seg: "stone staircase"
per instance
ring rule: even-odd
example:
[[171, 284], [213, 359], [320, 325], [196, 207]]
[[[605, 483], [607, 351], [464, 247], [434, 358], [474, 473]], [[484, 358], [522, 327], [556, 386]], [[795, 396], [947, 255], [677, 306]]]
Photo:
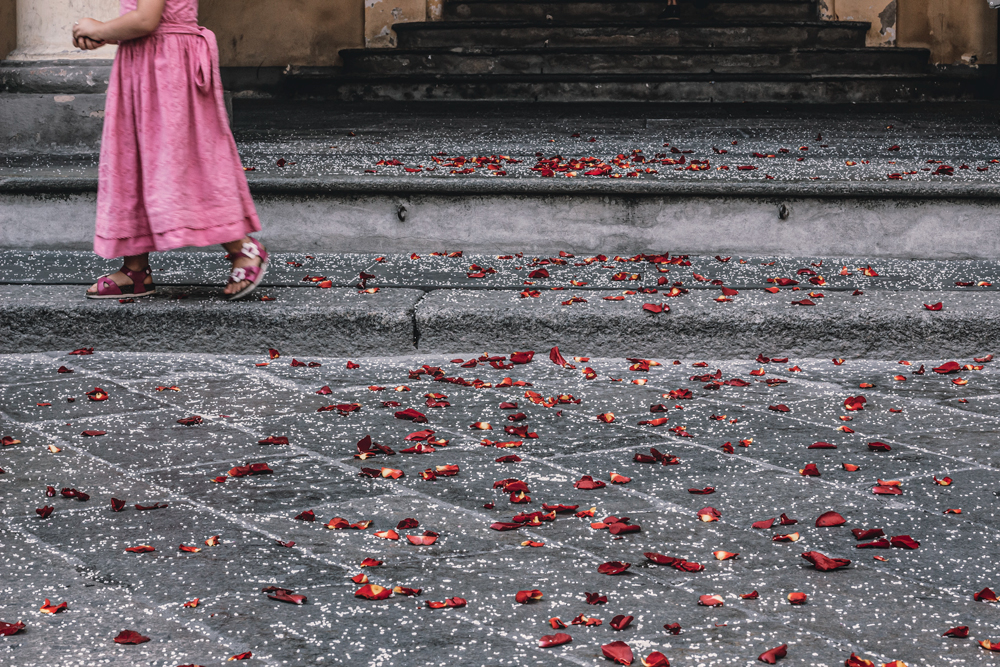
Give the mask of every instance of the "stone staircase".
[[396, 24], [397, 49], [343, 49], [344, 72], [336, 77], [305, 70], [295, 76], [294, 88], [340, 101], [447, 101], [470, 100], [504, 102], [854, 102], [939, 101], [992, 98], [994, 68], [941, 69], [930, 67], [928, 50], [864, 46], [869, 23], [820, 20], [816, 0], [737, 0], [681, 1], [673, 8], [664, 0], [445, 0], [442, 21]]

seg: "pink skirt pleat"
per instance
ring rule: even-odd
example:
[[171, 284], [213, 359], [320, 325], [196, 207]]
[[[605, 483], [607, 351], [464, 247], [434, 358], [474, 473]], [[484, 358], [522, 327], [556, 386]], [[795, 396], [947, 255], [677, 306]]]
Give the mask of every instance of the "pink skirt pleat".
[[261, 229], [226, 114], [214, 35], [203, 27], [200, 34], [156, 34], [122, 43], [115, 58], [108, 89], [100, 158], [95, 253], [107, 258], [193, 246], [205, 246], [233, 241]]

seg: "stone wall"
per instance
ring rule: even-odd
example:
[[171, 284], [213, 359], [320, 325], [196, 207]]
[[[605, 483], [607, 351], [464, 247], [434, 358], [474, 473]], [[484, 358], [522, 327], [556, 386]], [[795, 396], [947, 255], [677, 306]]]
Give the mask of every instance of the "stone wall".
[[342, 64], [338, 54], [340, 49], [365, 46], [365, 0], [200, 0], [199, 21], [216, 33], [219, 41], [221, 66], [263, 67], [292, 65], [333, 66]]
[[[342, 64], [338, 51], [345, 48], [395, 46], [395, 36], [390, 27], [394, 22], [436, 20], [441, 16], [441, 0], [222, 0], [201, 0], [200, 21], [215, 32], [219, 39], [221, 65], [242, 67], [337, 66]], [[820, 0], [822, 16], [829, 19], [871, 21], [868, 44], [874, 46], [924, 47], [931, 49], [934, 64], [997, 64], [997, 11], [989, 9], [985, 0]], [[72, 51], [67, 28], [82, 10], [57, 11], [67, 0], [0, 0], [0, 59], [18, 48], [15, 58], [111, 57], [113, 48], [89, 54]], [[85, 6], [84, 12], [105, 19], [98, 7], [113, 13], [117, 0], [84, 0], [72, 4]], [[30, 32], [18, 42], [18, 30]]]
[[[836, 19], [844, 21], [869, 21], [872, 26], [867, 36], [867, 46], [895, 46], [897, 36], [897, 0], [827, 0], [828, 5], [833, 6]], [[904, 4], [908, 0], [898, 0]]]
[[364, 0], [365, 8], [365, 46], [373, 48], [390, 47], [396, 47], [396, 36], [391, 27], [394, 23], [421, 21], [427, 20], [427, 6], [425, 0]]
[[17, 44], [16, 23], [16, 0], [0, 0], [0, 60], [6, 57], [6, 55], [15, 49]]
[[989, 9], [986, 0], [820, 0], [821, 12], [825, 19], [848, 21], [868, 21], [873, 25], [866, 38], [869, 46], [921, 47], [931, 49], [931, 63], [947, 65], [997, 64], [997, 11]]
[[997, 41], [998, 11], [989, 9], [986, 0], [901, 0], [902, 5], [899, 14], [898, 45], [929, 48], [932, 53], [931, 62], [944, 65], [961, 64], [997, 64]]

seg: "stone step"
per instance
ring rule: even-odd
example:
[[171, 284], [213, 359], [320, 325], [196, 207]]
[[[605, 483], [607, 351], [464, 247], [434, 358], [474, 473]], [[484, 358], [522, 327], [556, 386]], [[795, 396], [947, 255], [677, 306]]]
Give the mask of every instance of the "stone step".
[[653, 47], [623, 50], [594, 47], [567, 47], [544, 49], [432, 49], [416, 50], [394, 49], [355, 49], [340, 51], [350, 74], [388, 76], [420, 74], [452, 75], [497, 75], [675, 73], [728, 74], [751, 73], [755, 75], [780, 73], [819, 74], [921, 74], [927, 71], [929, 51], [925, 49], [883, 48], [784, 50], [754, 49], [717, 49], [698, 51]]
[[636, 20], [595, 23], [579, 22], [474, 21], [443, 21], [394, 24], [398, 47], [406, 49], [437, 47], [453, 48], [467, 46], [509, 48], [579, 46], [634, 47], [648, 46], [698, 48], [768, 46], [774, 48], [811, 48], [827, 46], [863, 47], [870, 24], [865, 22], [804, 21], [788, 22], [720, 23]]
[[[797, 357], [898, 359], [904, 353], [911, 359], [944, 359], [980, 354], [1000, 347], [1000, 322], [994, 293], [868, 289], [860, 296], [830, 292], [812, 308], [794, 305], [806, 292], [744, 292], [720, 309], [714, 290], [698, 290], [676, 299], [640, 294], [618, 302], [602, 298], [621, 295], [622, 290], [545, 290], [536, 298], [518, 298], [519, 290], [406, 289], [385, 288], [374, 294], [359, 294], [355, 288], [305, 289], [292, 287], [262, 288], [242, 302], [226, 302], [219, 297], [220, 287], [164, 287], [151, 297], [130, 303], [84, 299], [82, 286], [44, 285], [0, 285], [0, 353], [59, 350], [93, 347], [99, 351], [172, 351], [260, 355], [270, 347], [280, 349], [284, 365], [294, 356], [404, 355], [489, 350], [536, 350], [536, 364], [552, 346], [620, 358], [629, 353], [669, 359], [680, 356], [716, 358], [741, 356], [748, 359], [764, 350], [785, 350]], [[643, 309], [642, 303], [669, 301], [670, 311], [655, 316]], [[948, 302], [942, 312], [927, 313], [922, 304], [939, 300]], [[69, 366], [78, 366], [80, 357], [61, 356]], [[581, 299], [569, 307], [564, 300]]]
[[453, 0], [444, 4], [443, 13], [445, 20], [467, 21], [472, 20], [544, 20], [571, 21], [618, 20], [634, 18], [657, 19], [671, 16], [686, 20], [782, 19], [787, 20], [814, 20], [819, 16], [816, 2], [808, 0], [772, 0], [760, 2], [706, 2], [697, 4], [683, 3], [670, 7], [665, 0], [610, 1], [606, 0]]
[[314, 83], [312, 90], [328, 98], [344, 102], [375, 101], [450, 101], [471, 100], [497, 102], [709, 102], [887, 103], [987, 99], [989, 82], [931, 75], [855, 75], [669, 74], [657, 74], [549, 75], [408, 75], [389, 77], [362, 75], [331, 80], [319, 91]]

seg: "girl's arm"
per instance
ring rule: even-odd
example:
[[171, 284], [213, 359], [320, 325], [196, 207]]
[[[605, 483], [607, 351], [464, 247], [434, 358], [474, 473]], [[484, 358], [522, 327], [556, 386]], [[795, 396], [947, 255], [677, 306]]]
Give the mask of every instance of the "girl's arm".
[[73, 28], [74, 43], [80, 48], [93, 49], [107, 43], [115, 43], [145, 36], [153, 32], [159, 25], [166, 0], [138, 0], [136, 9], [107, 22], [102, 22], [89, 18], [81, 19]]

